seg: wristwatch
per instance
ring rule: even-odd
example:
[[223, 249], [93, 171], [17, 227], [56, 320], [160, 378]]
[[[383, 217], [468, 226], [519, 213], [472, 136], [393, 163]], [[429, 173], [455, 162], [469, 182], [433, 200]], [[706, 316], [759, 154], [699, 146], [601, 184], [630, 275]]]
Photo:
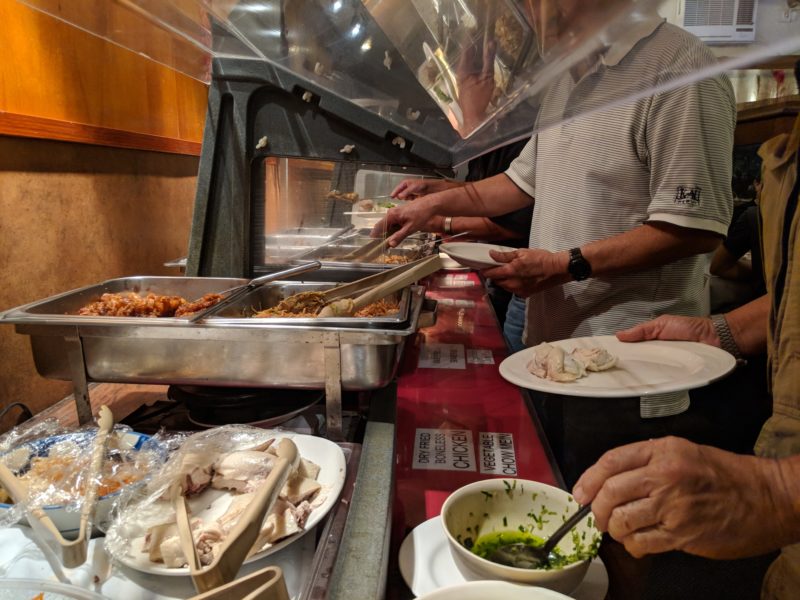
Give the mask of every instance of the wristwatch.
[[727, 321], [726, 317], [722, 314], [712, 314], [710, 318], [720, 341], [720, 345], [721, 349], [726, 351], [732, 355], [738, 360], [743, 359], [743, 355], [734, 338]]
[[568, 271], [575, 281], [581, 281], [591, 277], [592, 271], [591, 266], [582, 254], [580, 248], [574, 248], [569, 251], [569, 256]]

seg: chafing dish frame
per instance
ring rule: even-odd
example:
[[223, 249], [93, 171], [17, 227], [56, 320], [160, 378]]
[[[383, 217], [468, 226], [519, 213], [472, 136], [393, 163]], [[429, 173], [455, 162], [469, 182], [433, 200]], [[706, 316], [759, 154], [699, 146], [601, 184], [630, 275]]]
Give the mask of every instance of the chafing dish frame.
[[[84, 424], [92, 419], [89, 397], [89, 382], [98, 382], [272, 387], [325, 390], [328, 437], [334, 440], [343, 440], [341, 400], [343, 390], [372, 390], [385, 386], [394, 377], [406, 338], [415, 334], [424, 299], [424, 288], [411, 285], [409, 317], [406, 327], [392, 329], [281, 324], [278, 319], [229, 319], [219, 317], [195, 324], [179, 318], [97, 317], [36, 312], [49, 305], [74, 305], [97, 296], [97, 289], [110, 282], [104, 282], [41, 300], [0, 313], [0, 323], [14, 324], [18, 333], [29, 335], [37, 371], [44, 377], [72, 381], [79, 421]], [[218, 291], [242, 280], [221, 278], [163, 278], [153, 280], [188, 280], [192, 283], [205, 282]], [[246, 369], [238, 360], [252, 359]], [[286, 363], [286, 357], [292, 357], [294, 363]], [[275, 364], [264, 361], [276, 357]], [[292, 364], [297, 366], [296, 372], [289, 369]]]

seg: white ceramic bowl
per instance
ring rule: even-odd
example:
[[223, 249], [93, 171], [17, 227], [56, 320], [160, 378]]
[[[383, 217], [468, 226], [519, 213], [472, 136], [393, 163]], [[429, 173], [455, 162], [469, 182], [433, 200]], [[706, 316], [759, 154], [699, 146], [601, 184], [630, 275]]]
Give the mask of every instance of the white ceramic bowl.
[[488, 600], [492, 599], [503, 600], [570, 600], [569, 596], [544, 588], [499, 581], [475, 581], [441, 588], [423, 596], [418, 597], [417, 600]]
[[526, 569], [507, 566], [482, 558], [465, 547], [465, 543], [470, 546], [483, 535], [503, 531], [516, 532], [521, 527], [538, 537], [545, 539], [570, 515], [579, 508], [568, 492], [539, 482], [517, 479], [490, 479], [469, 484], [453, 492], [442, 506], [442, 521], [450, 550], [457, 567], [467, 580], [490, 579], [541, 586], [567, 595], [580, 585], [588, 569], [591, 557], [595, 555], [602, 534], [596, 529], [592, 515], [580, 522], [571, 534], [567, 534], [556, 547], [563, 556], [570, 556], [578, 552], [586, 558], [559, 568], [545, 569]]
[[[63, 434], [31, 441], [22, 444], [10, 452], [19, 453], [27, 449], [28, 460], [35, 456], [47, 456], [51, 447], [62, 442], [74, 443], [82, 450], [90, 451], [96, 430], [91, 430]], [[80, 522], [80, 515], [79, 508], [71, 507], [64, 505], [52, 505], [43, 507], [45, 512], [65, 538], [69, 539], [77, 536]], [[111, 509], [116, 498], [121, 493], [118, 491], [98, 498], [95, 510], [94, 526], [102, 530], [109, 517]], [[120, 447], [139, 451], [150, 440], [150, 436], [143, 434], [130, 432], [121, 434]], [[166, 451], [160, 446], [148, 446], [155, 450], [158, 454], [157, 458], [162, 461], [166, 458]], [[0, 503], [0, 511], [5, 511], [11, 509], [12, 505]], [[23, 519], [21, 524], [27, 524], [27, 520]]]

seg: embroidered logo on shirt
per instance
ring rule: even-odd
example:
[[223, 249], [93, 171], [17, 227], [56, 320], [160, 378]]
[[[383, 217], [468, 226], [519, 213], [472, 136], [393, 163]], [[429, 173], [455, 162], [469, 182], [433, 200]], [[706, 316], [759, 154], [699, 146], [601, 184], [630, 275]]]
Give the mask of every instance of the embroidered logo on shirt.
[[692, 206], [698, 206], [700, 203], [700, 199], [701, 187], [694, 187], [690, 188], [682, 186], [678, 186], [676, 189], [676, 194], [674, 199], [674, 203]]

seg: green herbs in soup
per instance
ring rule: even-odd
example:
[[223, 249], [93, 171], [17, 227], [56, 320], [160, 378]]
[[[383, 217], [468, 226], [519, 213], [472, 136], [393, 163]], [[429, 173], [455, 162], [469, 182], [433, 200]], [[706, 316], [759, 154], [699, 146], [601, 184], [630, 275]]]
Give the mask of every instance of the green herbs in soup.
[[[539, 537], [527, 532], [510, 530], [489, 533], [479, 537], [469, 550], [482, 558], [495, 562], [493, 556], [498, 548], [511, 544], [523, 544], [533, 547], [542, 547], [546, 541]], [[582, 559], [583, 558], [576, 555], [564, 556], [556, 548], [549, 554], [549, 560], [537, 567], [544, 570], [557, 569]]]

